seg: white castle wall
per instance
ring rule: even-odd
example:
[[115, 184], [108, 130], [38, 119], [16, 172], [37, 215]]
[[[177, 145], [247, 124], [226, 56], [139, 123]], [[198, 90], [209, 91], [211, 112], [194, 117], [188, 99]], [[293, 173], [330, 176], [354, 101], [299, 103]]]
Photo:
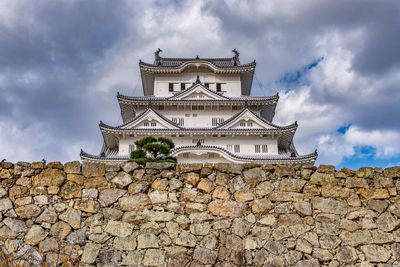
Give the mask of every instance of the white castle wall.
[[176, 83], [176, 91], [180, 91], [180, 83], [186, 83], [186, 88], [192, 85], [196, 80], [198, 75], [201, 83], [210, 83], [210, 89], [216, 91], [216, 83], [222, 83], [222, 92], [225, 96], [232, 97], [241, 97], [241, 89], [240, 74], [233, 74], [229, 75], [225, 74], [215, 74], [203, 69], [199, 71], [191, 71], [189, 70], [182, 73], [174, 74], [156, 74], [154, 83], [154, 95], [160, 97], [168, 97], [173, 95], [173, 93], [169, 91], [169, 83]]
[[[203, 145], [216, 146], [227, 150], [227, 145], [231, 143], [232, 147], [232, 153], [245, 156], [264, 155], [278, 155], [278, 143], [276, 139], [266, 137], [254, 136], [234, 136], [218, 137], [199, 135], [188, 136], [178, 137], [180, 136], [173, 137], [166, 135], [166, 137], [171, 138], [174, 142], [176, 147], [187, 146], [191, 146], [196, 145], [196, 139], [204, 139]], [[124, 139], [120, 140], [119, 147], [119, 156], [129, 156], [129, 145], [133, 145], [136, 140], [148, 135], [142, 135], [144, 136], [132, 137], [128, 137]], [[268, 153], [255, 153], [255, 144], [268, 145]], [[235, 153], [233, 150], [234, 144], [240, 145], [240, 153]]]

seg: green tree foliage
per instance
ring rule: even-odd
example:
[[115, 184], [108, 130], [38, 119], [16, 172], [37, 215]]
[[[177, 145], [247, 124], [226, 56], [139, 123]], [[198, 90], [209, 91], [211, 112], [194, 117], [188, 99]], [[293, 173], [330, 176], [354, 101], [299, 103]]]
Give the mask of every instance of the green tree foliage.
[[130, 157], [130, 161], [136, 162], [140, 164], [144, 164], [147, 162], [171, 162], [176, 163], [177, 161], [175, 157], [170, 156], [170, 149], [174, 148], [174, 144], [172, 140], [168, 138], [162, 137], [156, 138], [152, 136], [148, 136], [134, 142], [138, 148], [136, 150], [132, 151]]

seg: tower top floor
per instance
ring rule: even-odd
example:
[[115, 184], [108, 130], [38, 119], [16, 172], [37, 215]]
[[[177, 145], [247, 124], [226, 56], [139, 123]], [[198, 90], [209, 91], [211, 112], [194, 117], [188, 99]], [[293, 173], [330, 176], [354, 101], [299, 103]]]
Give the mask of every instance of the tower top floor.
[[256, 64], [255, 61], [247, 64], [241, 64], [239, 60], [239, 53], [236, 49], [232, 50], [234, 56], [230, 58], [201, 58], [197, 56], [194, 58], [165, 58], [160, 56], [161, 48], [155, 52], [155, 58], [154, 63], [139, 62], [143, 87], [144, 96], [169, 97], [191, 86], [198, 78], [210, 89], [228, 97], [250, 96], [251, 88]]

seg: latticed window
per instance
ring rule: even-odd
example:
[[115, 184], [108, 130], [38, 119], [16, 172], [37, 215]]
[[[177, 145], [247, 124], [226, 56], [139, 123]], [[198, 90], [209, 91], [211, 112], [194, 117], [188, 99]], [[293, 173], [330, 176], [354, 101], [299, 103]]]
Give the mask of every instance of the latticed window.
[[212, 126], [218, 126], [220, 124], [224, 122], [224, 118], [212, 118]]
[[173, 83], [169, 83], [169, 92], [173, 92], [174, 90], [174, 84]]
[[232, 144], [227, 144], [227, 149], [228, 151], [232, 151]]
[[149, 127], [149, 122], [144, 122], [144, 126], [147, 127]]
[[216, 86], [216, 90], [217, 92], [221, 92], [222, 91], [221, 87], [221, 83], [217, 83]]
[[234, 145], [234, 152], [236, 153], [240, 153], [240, 145]]
[[192, 143], [197, 144], [199, 141], [202, 145], [204, 143], [204, 139], [192, 139]]
[[241, 121], [239, 125], [242, 127], [245, 127], [246, 125], [246, 124], [243, 120], [242, 123]]
[[179, 125], [180, 126], [184, 126], [184, 118], [172, 118], [172, 122], [173, 122]]
[[247, 122], [247, 126], [250, 127], [254, 126], [253, 125], [253, 122]]
[[135, 145], [134, 144], [130, 144], [129, 147], [129, 153], [135, 150]]
[[257, 144], [255, 146], [255, 153], [260, 153], [261, 151], [260, 146], [261, 145]]
[[151, 122], [151, 126], [154, 127], [156, 126], [156, 122]]
[[268, 145], [264, 144], [266, 145], [262, 145], [262, 152], [264, 153], [268, 153]]
[[185, 90], [186, 84], [185, 83], [181, 83], [181, 89], [182, 91]]

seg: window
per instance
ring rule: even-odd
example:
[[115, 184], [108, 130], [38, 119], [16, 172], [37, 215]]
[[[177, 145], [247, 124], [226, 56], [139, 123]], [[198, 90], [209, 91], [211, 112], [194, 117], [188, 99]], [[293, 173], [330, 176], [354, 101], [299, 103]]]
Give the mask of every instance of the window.
[[174, 90], [174, 84], [173, 83], [169, 83], [169, 92], [173, 92]]
[[268, 145], [262, 145], [262, 152], [264, 153], [268, 153]]
[[212, 118], [212, 126], [217, 126], [218, 122], [217, 123], [218, 119], [216, 118]]
[[144, 126], [147, 127], [149, 127], [149, 122], [144, 122]]
[[180, 126], [184, 126], [184, 118], [172, 118], [172, 122], [173, 122], [179, 125]]
[[240, 126], [243, 127], [247, 126], [246, 125], [246, 123], [244, 122], [240, 122]]
[[134, 144], [130, 144], [129, 147], [129, 153], [130, 153], [135, 150], [135, 145]]
[[232, 151], [232, 144], [227, 144], [227, 149], [228, 151]]
[[218, 126], [220, 124], [224, 122], [224, 118], [212, 118], [212, 126]]
[[184, 158], [189, 158], [189, 153], [183, 153], [182, 156]]
[[160, 105], [158, 106], [158, 110], [164, 110], [164, 106]]
[[251, 122], [247, 122], [247, 126], [250, 127], [254, 126], [253, 125], [253, 123]]
[[192, 105], [192, 110], [204, 110], [204, 106], [198, 106], [194, 105], [193, 107]]
[[240, 153], [240, 145], [234, 145], [234, 152], [236, 153]]
[[221, 83], [217, 83], [216, 86], [216, 90], [217, 92], [221, 92]]
[[181, 83], [181, 91], [185, 90], [186, 83], [185, 85], [185, 83]]
[[260, 153], [261, 152], [260, 147], [259, 143], [258, 145], [257, 143], [255, 146], [255, 153]]
[[197, 144], [199, 141], [202, 145], [204, 143], [204, 139], [192, 139], [192, 143], [195, 144]]
[[239, 110], [240, 107], [238, 106], [232, 106], [232, 110]]
[[156, 126], [156, 122], [151, 122], [151, 126], [154, 127]]
[[210, 153], [208, 157], [210, 158], [214, 158], [215, 156], [214, 152], [213, 154], [212, 152], [211, 155]]
[[205, 87], [209, 88], [209, 83], [205, 83], [205, 85], [204, 83]]

